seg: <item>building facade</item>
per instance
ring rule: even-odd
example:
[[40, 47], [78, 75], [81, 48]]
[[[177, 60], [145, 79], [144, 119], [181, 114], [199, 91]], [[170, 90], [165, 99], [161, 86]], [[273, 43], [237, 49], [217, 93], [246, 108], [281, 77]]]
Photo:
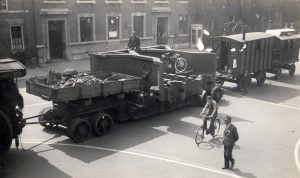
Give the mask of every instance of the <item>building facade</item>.
[[[6, 57], [20, 53], [30, 60], [42, 63], [57, 59], [73, 60], [87, 58], [89, 52], [112, 50], [126, 47], [131, 33], [135, 30], [140, 37], [142, 46], [146, 46], [158, 44], [170, 44], [176, 48], [180, 48], [193, 46], [200, 36], [206, 45], [210, 45], [210, 37], [226, 34], [234, 33], [232, 24], [239, 22], [249, 27], [247, 31], [261, 31], [272, 28], [281, 28], [292, 25], [296, 28], [299, 24], [299, 0], [266, 0], [262, 1], [256, 0], [0, 0], [0, 57]], [[204, 29], [210, 32], [210, 36], [203, 35]], [[289, 9], [293, 9], [292, 13]]]

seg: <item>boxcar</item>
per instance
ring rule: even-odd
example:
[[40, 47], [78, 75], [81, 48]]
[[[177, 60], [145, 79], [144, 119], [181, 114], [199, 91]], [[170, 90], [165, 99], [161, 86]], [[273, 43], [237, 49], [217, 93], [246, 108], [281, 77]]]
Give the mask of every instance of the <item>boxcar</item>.
[[257, 82], [257, 85], [261, 85], [264, 83], [266, 76], [266, 71], [272, 68], [272, 54], [273, 44], [276, 37], [274, 35], [262, 32], [248, 32], [250, 33], [237, 34], [217, 37], [213, 38], [212, 42], [213, 52], [217, 53], [218, 58], [217, 63], [217, 79], [222, 85], [224, 81], [228, 81], [237, 83], [240, 88], [243, 83], [241, 82], [244, 81], [246, 74], [249, 74], [247, 80], [251, 82], [251, 78], [256, 78]]
[[282, 74], [282, 69], [288, 69], [289, 71], [289, 75], [292, 76], [294, 75], [296, 69], [294, 63], [298, 61], [299, 61], [299, 52], [300, 40], [300, 36], [296, 30], [287, 28], [285, 29], [277, 29], [267, 30], [266, 33], [271, 34], [276, 36], [275, 40], [274, 41], [272, 55], [272, 69], [267, 71], [275, 74], [275, 78], [279, 80], [281, 78]]

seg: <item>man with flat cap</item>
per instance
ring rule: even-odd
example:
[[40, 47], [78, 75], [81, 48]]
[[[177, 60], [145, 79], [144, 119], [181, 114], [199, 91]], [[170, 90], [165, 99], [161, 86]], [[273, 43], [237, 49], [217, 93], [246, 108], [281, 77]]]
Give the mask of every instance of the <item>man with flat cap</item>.
[[[232, 157], [232, 153], [235, 142], [239, 139], [239, 135], [238, 134], [237, 129], [231, 122], [231, 118], [230, 116], [226, 116], [224, 122], [225, 120], [226, 129], [225, 127], [223, 140], [224, 148], [224, 156], [225, 164], [223, 168], [221, 169], [231, 169], [234, 167], [235, 161]], [[231, 164], [231, 165], [229, 164], [230, 162]]]

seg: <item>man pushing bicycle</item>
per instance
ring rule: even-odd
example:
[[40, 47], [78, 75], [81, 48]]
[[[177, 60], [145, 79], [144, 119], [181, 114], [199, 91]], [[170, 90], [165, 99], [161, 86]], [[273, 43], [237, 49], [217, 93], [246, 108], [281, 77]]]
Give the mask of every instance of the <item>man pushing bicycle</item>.
[[[200, 115], [205, 116], [203, 122], [203, 131], [206, 130], [206, 134], [208, 135], [209, 134], [214, 135], [214, 122], [217, 116], [218, 107], [216, 101], [213, 100], [211, 96], [207, 96], [206, 101], [207, 99], [207, 102], [205, 106], [200, 114]], [[208, 130], [207, 128], [207, 120], [210, 119], [211, 119], [210, 126]]]

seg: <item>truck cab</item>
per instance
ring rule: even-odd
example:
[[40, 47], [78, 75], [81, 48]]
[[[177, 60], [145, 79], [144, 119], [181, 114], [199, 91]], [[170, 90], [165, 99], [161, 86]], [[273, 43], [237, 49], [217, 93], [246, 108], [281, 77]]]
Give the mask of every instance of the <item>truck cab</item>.
[[26, 68], [19, 62], [13, 59], [0, 59], [0, 99], [1, 97], [0, 104], [0, 132], [1, 130], [0, 139], [0, 160], [3, 160], [4, 156], [8, 153], [13, 139], [17, 139], [19, 134], [21, 134], [24, 124], [22, 121], [22, 113], [21, 111], [23, 107], [23, 99], [19, 92], [17, 87], [16, 78], [26, 76]]

